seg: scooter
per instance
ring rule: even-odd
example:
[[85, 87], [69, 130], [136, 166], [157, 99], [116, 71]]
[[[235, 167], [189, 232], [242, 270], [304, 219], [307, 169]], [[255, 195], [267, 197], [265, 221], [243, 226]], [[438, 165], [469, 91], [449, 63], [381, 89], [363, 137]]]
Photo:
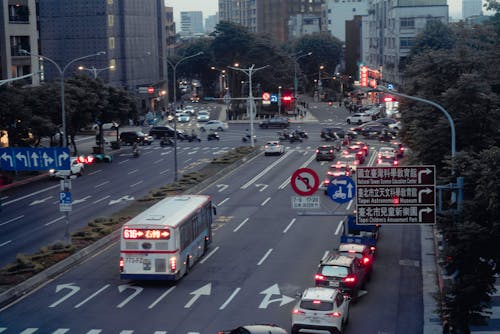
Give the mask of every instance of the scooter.
[[378, 141], [384, 142], [388, 142], [395, 139], [396, 137], [389, 133], [384, 133], [380, 135], [378, 139], [380, 140]]
[[[243, 137], [242, 138], [242, 142], [250, 142], [251, 140], [251, 136], [248, 134], [247, 134]], [[253, 137], [254, 142], [258, 141], [257, 140], [257, 138], [255, 134]]]
[[302, 142], [302, 139], [298, 134], [294, 133], [292, 134], [291, 134], [289, 139], [290, 143], [298, 142]]
[[200, 138], [195, 134], [191, 134], [193, 135], [186, 135], [186, 139], [190, 142], [197, 141], [197, 142], [201, 142], [201, 138]]
[[215, 140], [220, 140], [220, 137], [217, 132], [212, 132], [207, 135], [207, 139], [208, 141]]
[[174, 144], [175, 144], [173, 139], [171, 138], [163, 137], [160, 142], [160, 146], [163, 147], [170, 146], [174, 146]]
[[307, 139], [308, 137], [307, 131], [306, 133], [305, 131], [301, 129], [297, 129], [296, 128], [295, 133], [297, 133], [300, 137], [301, 138]]

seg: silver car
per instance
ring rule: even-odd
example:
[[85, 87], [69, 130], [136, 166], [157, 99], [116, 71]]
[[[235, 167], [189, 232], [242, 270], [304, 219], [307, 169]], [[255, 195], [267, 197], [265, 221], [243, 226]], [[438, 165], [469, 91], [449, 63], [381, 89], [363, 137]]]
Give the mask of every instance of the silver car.
[[291, 334], [297, 334], [303, 330], [308, 331], [312, 330], [319, 331], [328, 331], [331, 333], [342, 333], [344, 328], [348, 321], [350, 298], [341, 293], [339, 289], [318, 287], [312, 287], [306, 289], [302, 294], [300, 299], [293, 309], [292, 314], [292, 325]]

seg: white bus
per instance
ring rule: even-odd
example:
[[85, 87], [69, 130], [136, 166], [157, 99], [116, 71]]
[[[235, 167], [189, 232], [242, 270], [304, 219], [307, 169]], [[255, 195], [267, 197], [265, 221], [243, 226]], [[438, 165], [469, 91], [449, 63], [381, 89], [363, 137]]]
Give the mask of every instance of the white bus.
[[194, 264], [206, 251], [212, 240], [212, 213], [216, 214], [215, 209], [212, 205], [210, 196], [202, 195], [183, 195], [167, 197], [124, 224], [121, 230], [120, 247], [120, 279], [150, 280], [177, 280], [186, 275]]

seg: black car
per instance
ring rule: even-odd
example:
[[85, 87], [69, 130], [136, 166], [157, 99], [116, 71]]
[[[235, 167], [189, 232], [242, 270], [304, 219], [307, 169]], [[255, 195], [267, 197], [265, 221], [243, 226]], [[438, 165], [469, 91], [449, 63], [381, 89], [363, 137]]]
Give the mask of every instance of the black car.
[[263, 121], [259, 124], [259, 127], [264, 129], [271, 128], [288, 128], [289, 126], [289, 119], [285, 117], [274, 117]]
[[[174, 135], [175, 131], [172, 127], [168, 126], [155, 126], [150, 129], [149, 134], [151, 136], [158, 139], [163, 138], [174, 138]], [[182, 140], [186, 137], [184, 132], [180, 130], [177, 130], [177, 138]]]
[[356, 132], [339, 127], [325, 127], [327, 128], [322, 128], [320, 135], [321, 138], [327, 140], [337, 139], [338, 140], [342, 140], [346, 137], [345, 136], [349, 137], [350, 140], [354, 139], [358, 136]]
[[126, 131], [121, 133], [120, 134], [120, 142], [131, 145], [135, 143], [143, 145], [148, 144], [146, 145], [151, 145], [152, 141], [153, 143], [153, 138], [149, 135], [147, 135], [140, 131]]
[[316, 161], [326, 160], [329, 161], [333, 161], [335, 158], [335, 150], [338, 150], [338, 148], [332, 145], [320, 145], [316, 150]]
[[366, 269], [361, 265], [359, 260], [355, 257], [342, 255], [335, 252], [327, 254], [320, 262], [315, 277], [315, 285], [321, 287], [337, 288], [355, 300], [362, 287], [364, 287], [366, 279]]

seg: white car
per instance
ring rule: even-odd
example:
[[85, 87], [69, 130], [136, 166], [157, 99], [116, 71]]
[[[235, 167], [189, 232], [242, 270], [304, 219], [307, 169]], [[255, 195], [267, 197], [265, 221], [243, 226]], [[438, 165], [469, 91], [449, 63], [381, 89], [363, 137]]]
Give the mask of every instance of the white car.
[[397, 122], [390, 124], [387, 126], [391, 129], [397, 131], [401, 130], [402, 127], [401, 122], [402, 121], [397, 121]]
[[197, 114], [197, 121], [200, 122], [208, 122], [210, 119], [210, 113], [206, 110], [199, 110]]
[[285, 148], [284, 145], [282, 145], [280, 141], [268, 141], [264, 147], [264, 155], [280, 155], [284, 153], [285, 152]]
[[193, 116], [197, 113], [196, 112], [194, 108], [187, 107], [184, 109], [184, 113], [186, 113], [192, 116]]
[[[70, 175], [82, 176], [84, 171], [84, 164], [76, 157], [71, 157], [70, 168]], [[65, 175], [65, 171], [60, 170], [50, 169], [49, 172], [49, 176], [55, 178], [64, 178], [66, 174]]]
[[228, 129], [228, 124], [224, 122], [217, 120], [211, 120], [206, 123], [207, 124], [199, 125], [199, 128], [202, 133], [203, 132], [212, 130], [215, 131], [223, 131]]
[[372, 115], [367, 113], [354, 113], [354, 114], [347, 117], [346, 122], [349, 124], [360, 124], [372, 121]]
[[190, 117], [189, 113], [185, 112], [186, 113], [182, 113], [177, 117], [177, 121], [182, 123], [186, 123], [190, 121]]
[[313, 288], [307, 288], [294, 308], [292, 312], [292, 325], [291, 334], [297, 334], [302, 330], [326, 331], [332, 333], [342, 333], [345, 325], [347, 324], [349, 316], [349, 310], [350, 298], [342, 294], [338, 289], [322, 287], [315, 287]]

